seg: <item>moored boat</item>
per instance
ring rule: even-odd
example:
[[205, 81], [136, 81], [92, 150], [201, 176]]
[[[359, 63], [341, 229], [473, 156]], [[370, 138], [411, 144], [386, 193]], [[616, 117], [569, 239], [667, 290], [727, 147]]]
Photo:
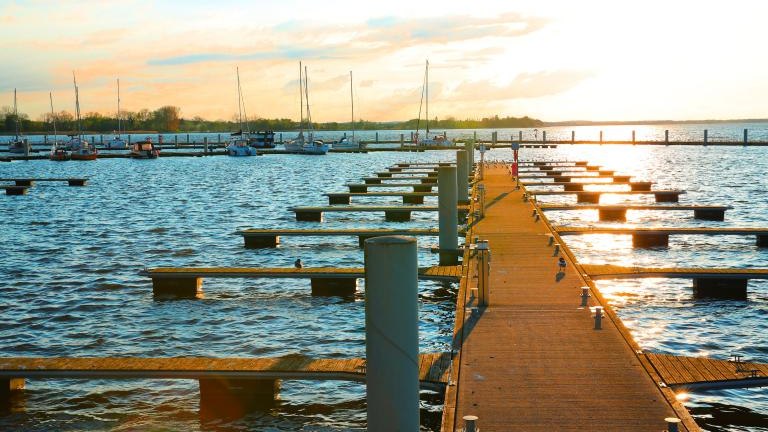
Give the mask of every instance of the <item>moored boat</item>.
[[[284, 144], [286, 151], [300, 154], [317, 155], [324, 155], [328, 152], [329, 148], [328, 144], [319, 139], [315, 139], [312, 127], [310, 108], [308, 96], [308, 80], [306, 66], [302, 75], [302, 67], [300, 62], [299, 68], [300, 74], [299, 82], [300, 88], [300, 108], [301, 112], [300, 127], [300, 131], [297, 137], [293, 140], [286, 141]], [[305, 120], [303, 111], [305, 97], [306, 98], [307, 118], [306, 118], [308, 134], [305, 136], [304, 132], [304, 122]]]
[[128, 144], [121, 136], [121, 121], [120, 98], [120, 83], [118, 77], [117, 82], [117, 111], [118, 127], [114, 137], [106, 143], [106, 148], [112, 150], [124, 150], [129, 148]]
[[77, 85], [75, 75], [73, 71], [73, 78], [76, 100], [77, 133], [70, 135], [70, 139], [67, 145], [67, 149], [71, 152], [71, 160], [93, 160], [97, 159], [98, 151], [93, 144], [88, 142], [82, 135], [81, 115], [79, 101], [79, 88]]
[[[239, 66], [236, 70], [237, 78], [239, 121], [240, 130], [237, 132], [231, 133], [227, 147], [227, 154], [231, 156], [252, 156], [256, 155], [256, 150], [249, 145], [249, 133], [243, 134], [243, 120], [244, 102], [241, 89], [239, 73]], [[247, 113], [246, 115], [246, 124], [247, 122]]]
[[267, 130], [263, 131], [251, 132], [248, 138], [248, 142], [251, 147], [257, 148], [275, 148], [275, 132], [271, 130]]
[[332, 148], [336, 150], [360, 150], [365, 149], [366, 145], [359, 140], [355, 136], [354, 107], [352, 72], [350, 70], [350, 87], [351, 109], [351, 127], [352, 137], [347, 137], [346, 135], [337, 141], [330, 143]]
[[132, 143], [131, 147], [130, 156], [131, 158], [140, 159], [153, 159], [158, 157], [161, 151], [155, 147], [150, 137], [148, 137], [143, 140]]
[[425, 75], [424, 79], [422, 97], [426, 107], [425, 112], [425, 132], [423, 136], [419, 133], [419, 123], [421, 116], [421, 107], [420, 105], [419, 116], [417, 120], [417, 129], [414, 135], [413, 144], [424, 147], [454, 147], [454, 143], [443, 134], [435, 134], [430, 139], [429, 122], [429, 68], [429, 63], [427, 59], [425, 69]]
[[8, 153], [19, 154], [27, 156], [31, 153], [31, 145], [26, 137], [22, 137], [20, 130], [20, 124], [17, 106], [17, 90], [14, 88], [14, 99], [13, 112], [15, 123], [15, 135], [8, 145]]
[[52, 97], [52, 93], [49, 93], [49, 97], [51, 110], [51, 121], [53, 128], [53, 139], [49, 159], [53, 161], [67, 161], [71, 159], [71, 152], [67, 150], [66, 146], [58, 141], [57, 137], [56, 118], [53, 106]]

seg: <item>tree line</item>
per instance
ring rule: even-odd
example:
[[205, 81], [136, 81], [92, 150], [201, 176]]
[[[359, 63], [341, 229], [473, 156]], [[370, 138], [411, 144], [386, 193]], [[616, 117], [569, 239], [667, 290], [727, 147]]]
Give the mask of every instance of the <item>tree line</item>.
[[[233, 132], [239, 129], [238, 122], [230, 120], [207, 120], [198, 116], [188, 119], [181, 117], [181, 108], [173, 106], [164, 106], [152, 111], [145, 109], [134, 112], [129, 111], [121, 112], [120, 128], [124, 131], [153, 131], [165, 133], [184, 132]], [[444, 119], [433, 118], [428, 122], [431, 130], [452, 129], [513, 128], [541, 127], [545, 124], [540, 120], [527, 117], [495, 117], [459, 120], [452, 117]], [[18, 114], [19, 127], [22, 133], [53, 133], [52, 120], [55, 120], [57, 132], [64, 133], [77, 131], [78, 125], [74, 115], [66, 110], [53, 113], [42, 114], [37, 120], [30, 119], [28, 115], [23, 113]], [[83, 132], [99, 132], [108, 133], [118, 130], [118, 120], [116, 115], [105, 115], [95, 112], [89, 112], [81, 117], [80, 127]], [[354, 126], [355, 130], [406, 130], [425, 129], [427, 120], [412, 119], [405, 121], [377, 122], [362, 120], [356, 121]], [[247, 130], [258, 130], [292, 131], [300, 128], [299, 122], [289, 119], [260, 119], [248, 121]], [[7, 134], [15, 132], [17, 119], [11, 108], [5, 106], [0, 109], [0, 133]], [[312, 123], [314, 130], [351, 130], [353, 125], [349, 122]]]

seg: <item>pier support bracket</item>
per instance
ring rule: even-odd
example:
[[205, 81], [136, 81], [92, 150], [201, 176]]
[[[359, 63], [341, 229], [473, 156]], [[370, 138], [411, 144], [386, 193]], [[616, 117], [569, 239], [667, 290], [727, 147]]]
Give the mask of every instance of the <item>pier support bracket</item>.
[[404, 204], [423, 204], [424, 202], [424, 196], [418, 195], [403, 195], [403, 200], [402, 200]]
[[756, 242], [756, 246], [761, 247], [768, 247], [768, 235], [757, 235]]
[[367, 184], [381, 184], [382, 182], [382, 180], [378, 178], [368, 178], [363, 181]]
[[364, 185], [349, 185], [349, 189], [350, 193], [366, 193], [368, 188]]
[[411, 211], [407, 210], [385, 210], [385, 220], [392, 222], [402, 222], [411, 220]]
[[572, 184], [568, 184], [564, 185], [564, 190], [567, 191], [583, 191], [583, 184], [581, 183], [570, 183]]
[[2, 378], [0, 381], [0, 402], [7, 403], [13, 395], [24, 390], [25, 386], [25, 378]]
[[693, 280], [693, 289], [695, 298], [714, 298], [740, 300], [747, 300], [747, 287], [748, 279], [736, 278], [698, 278]]
[[203, 277], [187, 276], [182, 277], [152, 277], [153, 293], [154, 296], [160, 298], [198, 298], [202, 297], [203, 289], [202, 291]]
[[29, 187], [34, 186], [35, 182], [33, 179], [16, 179], [15, 181], [15, 185], [18, 186], [25, 186]]
[[650, 191], [651, 189], [651, 182], [633, 182], [635, 183], [630, 183], [630, 189], [633, 191]]
[[641, 248], [658, 247], [667, 247], [669, 243], [669, 234], [655, 234], [637, 233], [632, 234], [633, 247]]
[[431, 192], [432, 190], [432, 185], [430, 184], [426, 184], [424, 185], [414, 185], [413, 187], [413, 191], [416, 192]]
[[698, 209], [694, 211], [694, 219], [705, 220], [720, 221], [724, 221], [725, 210], [713, 209]]
[[653, 194], [655, 195], [655, 200], [657, 203], [662, 202], [679, 202], [679, 193], [675, 192], [657, 192]]
[[323, 211], [296, 211], [295, 213], [297, 221], [303, 221], [322, 222], [323, 218]]
[[578, 194], [577, 195], [577, 202], [580, 203], [595, 203], [595, 204], [599, 203], [602, 193], [600, 192], [583, 192]]
[[599, 220], [604, 221], [626, 221], [626, 209], [614, 209], [606, 208], [604, 209], [599, 209]]
[[29, 186], [7, 186], [5, 187], [6, 195], [26, 195], [28, 190]]
[[340, 204], [347, 204], [347, 205], [351, 203], [351, 197], [348, 195], [341, 195], [329, 194], [328, 197], [329, 201], [329, 205]]
[[246, 379], [212, 378], [199, 380], [200, 398], [200, 411], [202, 416], [216, 418], [239, 418], [251, 411], [268, 409], [273, 407], [280, 388], [280, 381], [275, 379]]
[[278, 246], [280, 241], [280, 237], [276, 235], [270, 236], [258, 235], [260, 236], [253, 236], [245, 235], [244, 238], [245, 248], [249, 249], [268, 248], [273, 248]]
[[317, 296], [347, 296], [352, 295], [356, 292], [357, 282], [357, 278], [311, 278], [312, 295]]

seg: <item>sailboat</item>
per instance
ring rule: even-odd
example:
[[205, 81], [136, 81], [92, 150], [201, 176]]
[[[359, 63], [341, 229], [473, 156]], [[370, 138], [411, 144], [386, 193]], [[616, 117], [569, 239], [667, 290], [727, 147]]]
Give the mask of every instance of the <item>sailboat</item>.
[[8, 152], [16, 154], [21, 154], [25, 156], [28, 156], [31, 150], [31, 146], [27, 138], [21, 136], [20, 129], [20, 124], [17, 107], [17, 92], [14, 88], [14, 108], [15, 130], [15, 136], [13, 140], [9, 142]]
[[59, 142], [57, 138], [56, 118], [53, 106], [52, 97], [52, 93], [49, 93], [49, 97], [51, 110], [51, 120], [53, 128], [53, 140], [50, 154], [49, 158], [53, 161], [67, 161], [71, 159], [71, 152], [67, 150], [66, 146]]
[[230, 156], [251, 156], [256, 155], [256, 150], [249, 145], [249, 134], [243, 132], [243, 113], [244, 107], [240, 82], [239, 73], [239, 66], [237, 72], [238, 107], [239, 113], [239, 123], [240, 131], [230, 134], [229, 142], [227, 147], [227, 151]]
[[351, 108], [351, 138], [346, 136], [346, 135], [338, 141], [331, 143], [332, 149], [345, 150], [359, 150], [365, 148], [365, 144], [361, 143], [355, 136], [354, 108], [353, 85], [352, 71], [350, 71], [350, 86]]
[[428, 89], [429, 81], [429, 62], [426, 60], [425, 74], [422, 95], [422, 101], [426, 101], [426, 113], [425, 118], [426, 124], [424, 136], [422, 137], [419, 132], [419, 125], [421, 110], [421, 105], [419, 112], [419, 117], [417, 120], [417, 129], [414, 138], [414, 142], [417, 146], [440, 147], [453, 147], [455, 144], [444, 135], [437, 134], [430, 138], [429, 123], [429, 113], [428, 109], [429, 95]]
[[71, 152], [71, 160], [94, 160], [97, 158], [98, 152], [93, 146], [93, 145], [83, 138], [82, 134], [81, 115], [79, 101], [79, 89], [76, 82], [76, 78], [73, 71], [73, 79], [76, 101], [77, 133], [69, 135], [71, 140], [68, 143], [68, 148]]
[[111, 140], [107, 142], [107, 149], [123, 150], [128, 149], [128, 145], [126, 141], [121, 137], [121, 122], [120, 99], [120, 83], [118, 77], [117, 82], [117, 112], [118, 128], [115, 135]]
[[[308, 99], [308, 80], [306, 66], [304, 69], [304, 75], [302, 78], [302, 67], [300, 61], [299, 68], [300, 106], [301, 110], [300, 131], [296, 139], [288, 141], [284, 144], [286, 150], [293, 153], [317, 155], [323, 155], [328, 152], [329, 146], [321, 140], [314, 138], [314, 132], [312, 129], [312, 125], [309, 100]], [[306, 96], [307, 119], [307, 135], [304, 134], [304, 116], [303, 111], [305, 98]]]

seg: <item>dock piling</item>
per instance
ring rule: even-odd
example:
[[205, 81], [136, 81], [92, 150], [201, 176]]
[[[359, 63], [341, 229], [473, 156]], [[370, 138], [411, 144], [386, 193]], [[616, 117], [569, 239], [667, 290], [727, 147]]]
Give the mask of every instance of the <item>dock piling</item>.
[[695, 298], [714, 298], [740, 300], [747, 300], [747, 289], [748, 279], [744, 278], [693, 278], [693, 290]]
[[179, 276], [175, 277], [152, 277], [153, 295], [160, 298], [201, 298], [203, 293], [202, 289], [203, 281], [203, 277], [189, 276]]
[[457, 203], [458, 199], [457, 186], [457, 168], [450, 166], [439, 167], [438, 176], [438, 181], [441, 186], [438, 190], [439, 245], [440, 265], [455, 265], [458, 260], [458, 239], [457, 235], [458, 225], [458, 212]]
[[199, 379], [200, 403], [200, 411], [202, 416], [211, 417], [238, 418], [253, 410], [273, 407], [275, 403], [275, 397], [280, 388], [280, 381], [276, 379], [236, 379], [220, 377], [216, 378]]
[[667, 424], [667, 432], [679, 432], [679, 425], [682, 421], [678, 418], [674, 417], [666, 417], [665, 420]]
[[354, 295], [357, 287], [357, 279], [353, 278], [311, 278], [311, 292], [313, 296], [343, 296]]
[[[468, 162], [468, 156], [467, 152], [463, 150], [456, 151], [457, 168], [456, 172], [457, 180], [457, 202], [460, 204], [469, 204], [468, 186], [469, 169]], [[442, 183], [439, 179], [437, 183], [442, 185]]]
[[402, 236], [385, 236], [367, 240], [365, 244], [365, 277], [366, 281], [365, 300], [366, 334], [366, 378], [368, 430], [373, 432], [400, 431], [417, 431], [419, 427], [419, 394], [417, 244], [415, 238]]
[[264, 235], [265, 236], [244, 236], [245, 248], [249, 249], [266, 248], [274, 248], [278, 246], [280, 242], [280, 237], [277, 235], [268, 236]]

